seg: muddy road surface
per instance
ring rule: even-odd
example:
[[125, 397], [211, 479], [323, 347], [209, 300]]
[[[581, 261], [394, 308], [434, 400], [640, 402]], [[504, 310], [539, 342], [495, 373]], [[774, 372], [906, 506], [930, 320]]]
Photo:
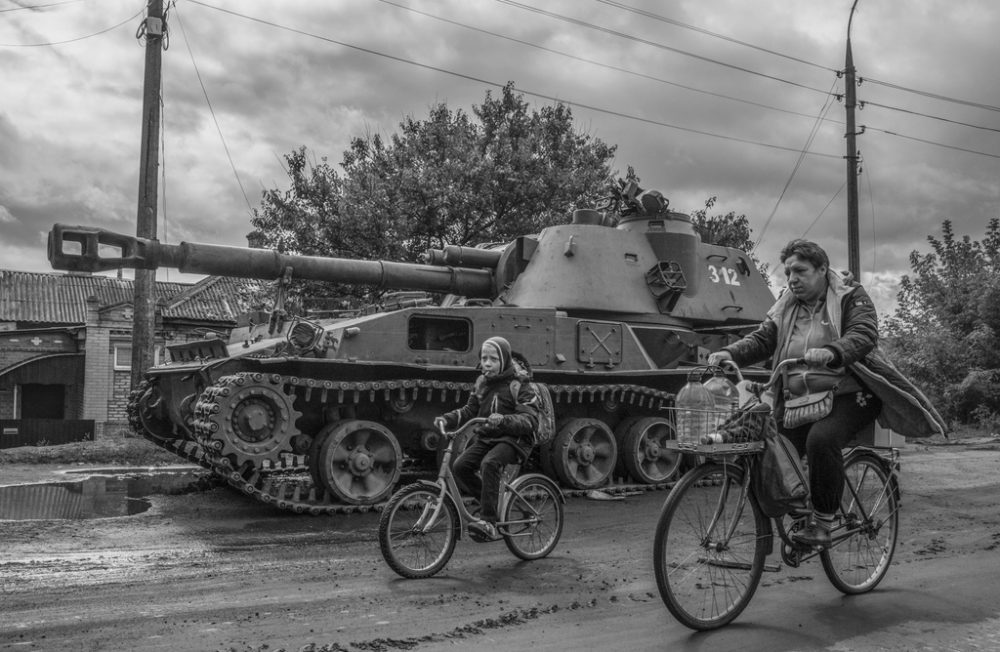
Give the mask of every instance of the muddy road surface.
[[[316, 518], [279, 512], [225, 488], [152, 497], [149, 510], [135, 515], [73, 520], [0, 520], [0, 650], [300, 651], [491, 650], [995, 650], [1000, 648], [1000, 451], [995, 439], [948, 446], [908, 445], [902, 456], [903, 507], [900, 542], [890, 574], [872, 594], [845, 598], [828, 583], [818, 561], [766, 575], [751, 605], [729, 628], [699, 635], [674, 622], [659, 598], [652, 572], [652, 532], [666, 492], [651, 492], [606, 502], [572, 497], [566, 504], [566, 526], [560, 545], [549, 558], [533, 562], [519, 562], [502, 543], [478, 544], [461, 540], [450, 563], [438, 577], [413, 581], [397, 577], [383, 562], [376, 543], [377, 513]], [[38, 469], [0, 467], [0, 485], [38, 476]]]

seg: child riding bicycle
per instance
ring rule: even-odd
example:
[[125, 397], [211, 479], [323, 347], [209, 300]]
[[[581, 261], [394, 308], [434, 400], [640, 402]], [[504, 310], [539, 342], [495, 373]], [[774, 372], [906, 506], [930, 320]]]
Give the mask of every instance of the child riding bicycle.
[[504, 466], [519, 462], [519, 451], [531, 451], [534, 431], [538, 426], [537, 400], [529, 383], [528, 371], [515, 362], [510, 343], [503, 337], [495, 336], [483, 341], [480, 356], [481, 375], [477, 379], [468, 401], [464, 406], [435, 418], [435, 425], [442, 429], [452, 430], [474, 417], [485, 417], [489, 422], [476, 430], [477, 439], [459, 456], [454, 465], [454, 475], [463, 492], [478, 498], [480, 507], [479, 519], [469, 525], [483, 536], [492, 540], [499, 538], [496, 527], [500, 483]]

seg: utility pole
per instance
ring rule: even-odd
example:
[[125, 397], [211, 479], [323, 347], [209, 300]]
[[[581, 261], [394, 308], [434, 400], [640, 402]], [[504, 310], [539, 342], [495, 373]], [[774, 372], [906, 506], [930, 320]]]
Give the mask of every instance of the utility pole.
[[[145, 36], [146, 42], [137, 221], [136, 236], [155, 240], [157, 232], [158, 166], [160, 119], [161, 57], [166, 28], [163, 15], [162, 0], [149, 0], [147, 14], [142, 32]], [[131, 373], [131, 389], [138, 387], [146, 370], [152, 365], [155, 321], [155, 270], [136, 269], [134, 285], [134, 304]]]
[[846, 150], [848, 241], [848, 267], [855, 280], [860, 281], [859, 223], [858, 208], [858, 161], [859, 157], [856, 145], [855, 117], [856, 93], [855, 71], [851, 47], [850, 33], [853, 16], [858, 0], [854, 0], [848, 24], [845, 66], [845, 87], [846, 129]]

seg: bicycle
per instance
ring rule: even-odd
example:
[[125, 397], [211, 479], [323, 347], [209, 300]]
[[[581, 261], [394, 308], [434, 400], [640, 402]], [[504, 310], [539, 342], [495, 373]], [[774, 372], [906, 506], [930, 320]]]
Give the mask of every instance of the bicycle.
[[[466, 429], [487, 421], [483, 418], [474, 418], [454, 431], [447, 432], [442, 428], [441, 433], [447, 440], [436, 481], [421, 480], [397, 490], [389, 500], [380, 517], [378, 536], [381, 552], [387, 564], [398, 574], [409, 579], [428, 578], [442, 570], [451, 558], [458, 539], [468, 536], [475, 541], [484, 542], [490, 540], [479, 537], [467, 527], [475, 518], [464, 504], [453, 474], [451, 463], [456, 436]], [[564, 517], [564, 497], [556, 484], [549, 478], [539, 473], [519, 474], [529, 457], [527, 451], [518, 448], [519, 463], [507, 467], [501, 481], [497, 530], [511, 552], [520, 559], [529, 561], [546, 557], [556, 546], [562, 533]]]
[[[669, 443], [672, 448], [705, 456], [702, 464], [689, 470], [673, 487], [662, 508], [654, 538], [654, 570], [659, 593], [671, 614], [687, 627], [697, 630], [715, 629], [730, 623], [747, 607], [765, 571], [780, 571], [780, 563], [766, 564], [766, 558], [773, 552], [775, 531], [780, 539], [781, 561], [793, 568], [818, 555], [827, 578], [843, 594], [861, 594], [873, 590], [887, 574], [897, 542], [900, 493], [898, 484], [899, 450], [893, 447], [851, 445], [844, 455], [845, 489], [830, 547], [813, 547], [796, 542], [791, 535], [805, 526], [807, 514], [798, 513], [768, 520], [760, 509], [752, 481], [764, 443], [760, 440], [760, 421], [745, 417], [745, 429], [730, 433], [729, 442], [706, 444]], [[732, 365], [741, 384], [759, 397], [774, 384], [781, 369], [789, 360], [777, 365], [766, 383], [744, 382], [737, 366]], [[752, 405], [740, 407], [735, 416], [749, 416]], [[769, 409], [760, 411], [764, 418], [774, 420]]]

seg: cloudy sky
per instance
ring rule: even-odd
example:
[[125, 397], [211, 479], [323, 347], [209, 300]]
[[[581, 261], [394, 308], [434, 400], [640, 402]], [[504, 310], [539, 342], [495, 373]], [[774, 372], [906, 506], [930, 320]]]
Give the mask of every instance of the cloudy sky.
[[[262, 189], [287, 187], [281, 157], [301, 146], [337, 165], [352, 136], [394, 133], [406, 115], [423, 120], [434, 102], [467, 111], [509, 80], [537, 108], [560, 100], [571, 105], [578, 129], [619, 148], [613, 165], [621, 174], [634, 165], [644, 187], [662, 191], [675, 210], [692, 212], [717, 195], [715, 211], [747, 214], [762, 258], [776, 266], [776, 253], [789, 238], [805, 236], [826, 246], [836, 267], [847, 268], [847, 206], [843, 91], [845, 41], [852, 0], [667, 0], [303, 0], [297, 1], [175, 0], [168, 13], [169, 47], [163, 54], [163, 125], [158, 233], [161, 241], [246, 245], [250, 207], [259, 205]], [[957, 234], [982, 239], [989, 219], [1000, 216], [1000, 47], [1000, 3], [992, 0], [859, 0], [851, 32], [859, 85], [862, 173], [859, 178], [861, 276], [884, 311], [892, 308], [899, 276], [909, 272], [909, 252], [928, 252], [927, 235], [940, 235], [943, 220], [952, 220]], [[135, 234], [145, 49], [135, 37], [145, 11], [143, 0], [0, 0], [0, 269], [49, 272], [44, 240], [53, 223], [89, 224]], [[159, 279], [192, 280], [160, 271]]]

